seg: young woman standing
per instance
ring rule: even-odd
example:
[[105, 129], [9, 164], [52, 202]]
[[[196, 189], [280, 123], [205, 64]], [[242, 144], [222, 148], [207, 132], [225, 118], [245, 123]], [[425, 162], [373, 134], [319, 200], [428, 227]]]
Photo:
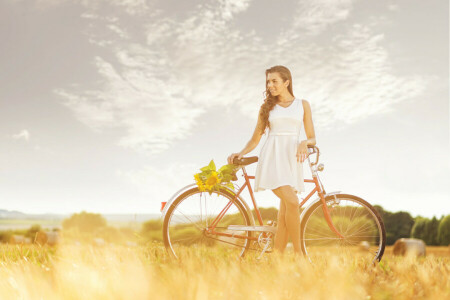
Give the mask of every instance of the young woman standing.
[[[315, 135], [310, 105], [308, 101], [295, 98], [293, 94], [291, 73], [285, 66], [275, 66], [266, 70], [266, 97], [259, 111], [257, 125], [249, 142], [240, 152], [231, 154], [228, 158], [228, 164], [232, 163], [235, 157], [241, 158], [257, 147], [263, 134], [269, 127], [268, 136], [261, 150], [259, 157], [255, 175], [255, 192], [267, 189], [271, 189], [280, 200], [280, 208], [278, 213], [277, 228], [274, 244], [275, 249], [283, 254], [290, 236], [293, 243], [294, 253], [301, 254], [300, 241], [300, 222], [298, 193], [304, 192], [303, 162], [308, 154], [307, 145], [316, 145]], [[303, 126], [307, 137], [307, 140], [300, 140], [300, 136]]]

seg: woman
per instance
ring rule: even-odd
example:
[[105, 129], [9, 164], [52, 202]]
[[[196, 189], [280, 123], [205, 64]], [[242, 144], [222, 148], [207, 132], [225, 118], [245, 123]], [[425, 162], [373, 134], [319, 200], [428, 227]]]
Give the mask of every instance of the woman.
[[[315, 135], [310, 106], [308, 101], [295, 98], [293, 94], [291, 73], [285, 66], [275, 66], [266, 70], [266, 97], [259, 111], [257, 124], [252, 137], [245, 147], [238, 153], [231, 154], [228, 158], [228, 164], [232, 163], [235, 157], [241, 158], [246, 154], [252, 151], [258, 144], [267, 127], [269, 128], [269, 133], [265, 143], [260, 153], [255, 175], [255, 192], [266, 189], [271, 189], [280, 200], [280, 207], [278, 215], [278, 225], [274, 243], [275, 250], [283, 254], [290, 236], [293, 243], [294, 252], [300, 255], [300, 222], [298, 193], [305, 191], [302, 163], [307, 158], [308, 152], [307, 145], [316, 145]], [[308, 139], [300, 141], [300, 135], [303, 125]]]

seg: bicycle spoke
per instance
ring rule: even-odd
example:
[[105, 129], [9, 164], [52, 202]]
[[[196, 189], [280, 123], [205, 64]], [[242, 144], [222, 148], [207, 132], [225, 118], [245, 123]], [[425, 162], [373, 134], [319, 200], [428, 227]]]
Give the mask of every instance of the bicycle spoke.
[[336, 253], [364, 256], [368, 257], [372, 260], [381, 257], [379, 256], [384, 250], [384, 243], [381, 228], [377, 218], [371, 210], [361, 202], [352, 198], [347, 198], [338, 195], [340, 201], [327, 200], [327, 207], [332, 222], [334, 226], [344, 237], [340, 239], [331, 229], [325, 219], [325, 215], [322, 209], [323, 205], [319, 203], [315, 206], [306, 214], [302, 229], [302, 248], [312, 261], [325, 250], [338, 249]]
[[[231, 236], [237, 232], [228, 229], [228, 224], [248, 226], [250, 222], [249, 216], [245, 208], [240, 203], [235, 201], [231, 195], [219, 191], [215, 191], [210, 194], [207, 192], [200, 192], [197, 188], [193, 188], [178, 197], [169, 209], [165, 218], [163, 234], [166, 247], [170, 253], [178, 257], [179, 252], [184, 250], [184, 246], [204, 246], [208, 249], [220, 248], [227, 253], [232, 245], [241, 247], [238, 254], [241, 257], [247, 249], [248, 251], [250, 244], [250, 240]], [[251, 236], [251, 232], [247, 231], [243, 231], [238, 234], [244, 236]], [[211, 226], [212, 222], [215, 222], [214, 229], [215, 233], [208, 230]], [[220, 220], [218, 217], [221, 212], [222, 214]], [[230, 236], [220, 234], [230, 234]]]
[[190, 221], [190, 223], [197, 227], [199, 230], [203, 230], [198, 226], [196, 224], [196, 222], [193, 222], [190, 218], [186, 216], [183, 212], [179, 211], [179, 213], [181, 213], [186, 219]]
[[347, 235], [345, 236], [350, 236], [361, 233], [362, 231], [363, 233], [365, 229], [371, 228], [372, 224], [366, 225], [368, 224], [364, 225], [364, 227], [360, 228], [361, 229], [357, 229], [359, 230], [353, 233], [354, 234]]

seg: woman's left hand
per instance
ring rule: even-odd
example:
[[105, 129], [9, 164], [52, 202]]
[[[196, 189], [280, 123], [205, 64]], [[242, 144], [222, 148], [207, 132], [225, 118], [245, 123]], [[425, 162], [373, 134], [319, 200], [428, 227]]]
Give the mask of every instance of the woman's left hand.
[[307, 144], [305, 140], [302, 140], [297, 146], [297, 154], [296, 152], [297, 162], [299, 162], [299, 161], [303, 163], [306, 159], [309, 154], [308, 151]]

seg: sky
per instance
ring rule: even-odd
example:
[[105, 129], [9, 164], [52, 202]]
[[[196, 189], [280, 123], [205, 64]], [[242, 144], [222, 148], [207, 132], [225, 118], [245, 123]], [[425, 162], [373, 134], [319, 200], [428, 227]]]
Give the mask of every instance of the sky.
[[[338, 191], [359, 196], [390, 211], [408, 211], [414, 216], [439, 217], [450, 213], [450, 193], [447, 188], [450, 180], [449, 65], [449, 1], [389, 0], [287, 0], [283, 1], [249, 0], [185, 1], [165, 0], [1, 0], [0, 8], [0, 209], [17, 210], [28, 213], [71, 213], [83, 210], [102, 213], [159, 213], [161, 201], [166, 201], [183, 186], [194, 183], [193, 174], [213, 159], [218, 167], [225, 164], [229, 154], [242, 150], [252, 135], [265, 88], [265, 70], [274, 65], [284, 65], [290, 69], [295, 97], [307, 100], [311, 106], [317, 144], [321, 152], [320, 161], [326, 166], [320, 176], [327, 192]], [[279, 207], [279, 200], [270, 190], [254, 194], [260, 207]], [[257, 147], [246, 156], [257, 156], [265, 140], [265, 135]], [[245, 191], [244, 197], [252, 208], [251, 199]], [[254, 174], [256, 163], [246, 169]], [[311, 178], [305, 162], [305, 178]]]

